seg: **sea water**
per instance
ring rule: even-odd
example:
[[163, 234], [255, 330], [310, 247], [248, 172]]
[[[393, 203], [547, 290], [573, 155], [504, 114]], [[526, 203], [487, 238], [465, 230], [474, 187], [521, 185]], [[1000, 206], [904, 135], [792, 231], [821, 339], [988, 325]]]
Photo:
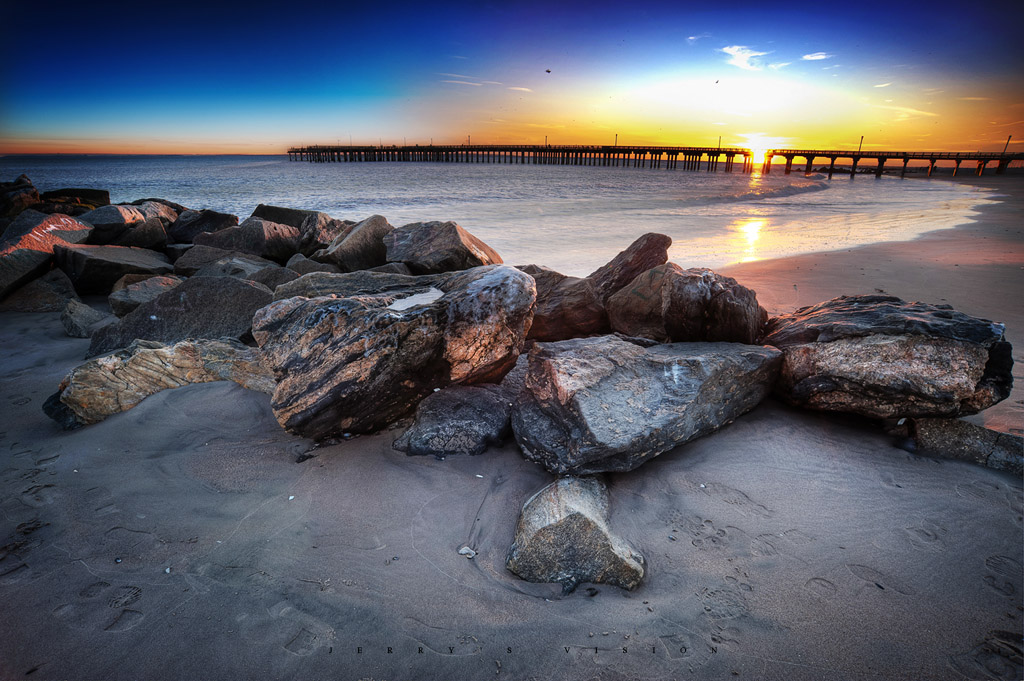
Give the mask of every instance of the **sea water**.
[[587, 275], [645, 232], [660, 232], [672, 237], [671, 259], [682, 266], [719, 268], [732, 263], [854, 247], [875, 242], [909, 240], [923, 233], [970, 222], [978, 206], [993, 199], [987, 189], [946, 181], [864, 176], [785, 175], [778, 168], [770, 175], [622, 167], [441, 163], [291, 163], [286, 156], [41, 156], [0, 158], [0, 179], [8, 181], [25, 172], [41, 191], [70, 187], [107, 188], [114, 203], [157, 197], [197, 209], [208, 208], [246, 218], [260, 203], [323, 211], [336, 218], [358, 220], [380, 213], [396, 226], [418, 221], [453, 220], [489, 244], [510, 264], [541, 264], [571, 275]]

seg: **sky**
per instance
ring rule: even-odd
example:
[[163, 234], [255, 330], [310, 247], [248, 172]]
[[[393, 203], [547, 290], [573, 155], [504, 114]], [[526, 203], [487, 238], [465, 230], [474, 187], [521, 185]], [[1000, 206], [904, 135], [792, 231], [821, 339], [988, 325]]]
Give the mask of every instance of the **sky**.
[[13, 3], [7, 8], [0, 50], [0, 153], [283, 153], [290, 146], [310, 144], [590, 144], [715, 146], [774, 148], [855, 149], [863, 138], [864, 150], [933, 151], [1003, 150], [1024, 151], [1024, 2], [813, 2], [619, 2], [317, 3], [300, 0], [243, 8], [218, 2], [98, 2]]

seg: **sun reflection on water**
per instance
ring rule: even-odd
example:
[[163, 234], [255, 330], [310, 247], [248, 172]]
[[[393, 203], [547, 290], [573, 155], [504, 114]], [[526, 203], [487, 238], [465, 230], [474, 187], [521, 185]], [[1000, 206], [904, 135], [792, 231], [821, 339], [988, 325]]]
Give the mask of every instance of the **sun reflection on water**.
[[729, 227], [730, 232], [735, 234], [737, 240], [741, 240], [746, 243], [738, 244], [737, 250], [742, 250], [743, 256], [739, 262], [749, 262], [759, 260], [758, 249], [758, 244], [768, 223], [768, 219], [753, 217], [745, 217], [734, 221]]

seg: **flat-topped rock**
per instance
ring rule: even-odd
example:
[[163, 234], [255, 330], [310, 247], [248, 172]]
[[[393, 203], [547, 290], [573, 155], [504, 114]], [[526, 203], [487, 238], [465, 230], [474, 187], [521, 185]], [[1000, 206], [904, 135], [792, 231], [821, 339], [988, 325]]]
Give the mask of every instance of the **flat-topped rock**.
[[185, 279], [172, 275], [148, 277], [138, 282], [131, 283], [112, 292], [107, 299], [113, 313], [118, 317], [123, 317], [143, 303], [147, 302], [168, 291], [182, 283]]
[[[275, 262], [250, 254], [202, 245], [198, 245], [190, 248], [174, 261], [174, 273], [181, 276], [191, 276], [195, 275], [206, 266], [222, 261], [240, 260], [246, 262], [245, 269], [252, 267], [254, 272], [267, 267], [280, 267]], [[213, 272], [213, 268], [205, 270], [209, 274]], [[220, 271], [220, 277], [226, 274]]]
[[81, 215], [80, 219], [84, 222], [91, 224], [95, 228], [91, 238], [90, 242], [99, 245], [108, 244], [132, 227], [145, 222], [146, 218], [142, 211], [133, 206], [119, 205], [105, 205]]
[[216, 232], [203, 232], [194, 236], [193, 243], [197, 245], [203, 245], [250, 254], [283, 263], [298, 251], [299, 235], [297, 228], [259, 218], [250, 217], [236, 227], [229, 227]]
[[789, 403], [812, 409], [847, 412], [882, 418], [955, 416], [975, 413], [1008, 397], [1012, 384], [1012, 357], [1010, 344], [1004, 340], [1004, 325], [957, 312], [950, 307], [906, 302], [889, 295], [844, 296], [771, 319], [761, 340], [784, 351], [784, 361], [776, 392]]
[[59, 269], [54, 269], [16, 289], [0, 302], [0, 311], [15, 312], [59, 312], [63, 310], [69, 300], [80, 300], [69, 278]]
[[411, 223], [392, 231], [384, 237], [387, 261], [404, 263], [416, 274], [428, 274], [469, 269], [476, 267], [503, 263], [500, 256], [486, 244], [454, 222], [434, 222]]
[[781, 362], [781, 352], [773, 348], [731, 343], [677, 343], [642, 347], [614, 336], [597, 337], [535, 344], [529, 352], [529, 367], [524, 386], [513, 406], [512, 429], [525, 457], [560, 475], [632, 470], [649, 459], [689, 441], [715, 431], [756, 406], [770, 392]]
[[55, 262], [69, 277], [79, 293], [109, 293], [115, 283], [126, 274], [146, 274], [155, 275], [168, 273], [173, 269], [168, 260], [163, 254], [145, 249], [119, 246], [55, 245], [54, 250]]
[[274, 301], [299, 296], [310, 298], [330, 296], [342, 298], [364, 295], [373, 295], [394, 292], [400, 294], [407, 289], [426, 289], [446, 279], [447, 274], [418, 276], [383, 272], [359, 271], [350, 273], [311, 272], [279, 286], [274, 292]]
[[48, 215], [29, 209], [21, 212], [7, 228], [0, 239], [0, 299], [48, 271], [53, 258], [55, 246], [81, 243], [88, 239], [93, 229], [90, 225], [65, 215]]

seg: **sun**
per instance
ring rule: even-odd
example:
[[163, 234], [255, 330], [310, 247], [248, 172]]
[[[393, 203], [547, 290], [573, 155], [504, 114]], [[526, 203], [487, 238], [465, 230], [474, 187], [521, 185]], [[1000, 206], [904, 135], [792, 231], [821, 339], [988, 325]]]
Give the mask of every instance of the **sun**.
[[755, 166], [764, 163], [767, 150], [786, 147], [789, 142], [789, 138], [770, 136], [764, 133], [758, 132], [741, 134], [740, 137], [746, 138], [747, 142], [746, 147], [751, 150]]

